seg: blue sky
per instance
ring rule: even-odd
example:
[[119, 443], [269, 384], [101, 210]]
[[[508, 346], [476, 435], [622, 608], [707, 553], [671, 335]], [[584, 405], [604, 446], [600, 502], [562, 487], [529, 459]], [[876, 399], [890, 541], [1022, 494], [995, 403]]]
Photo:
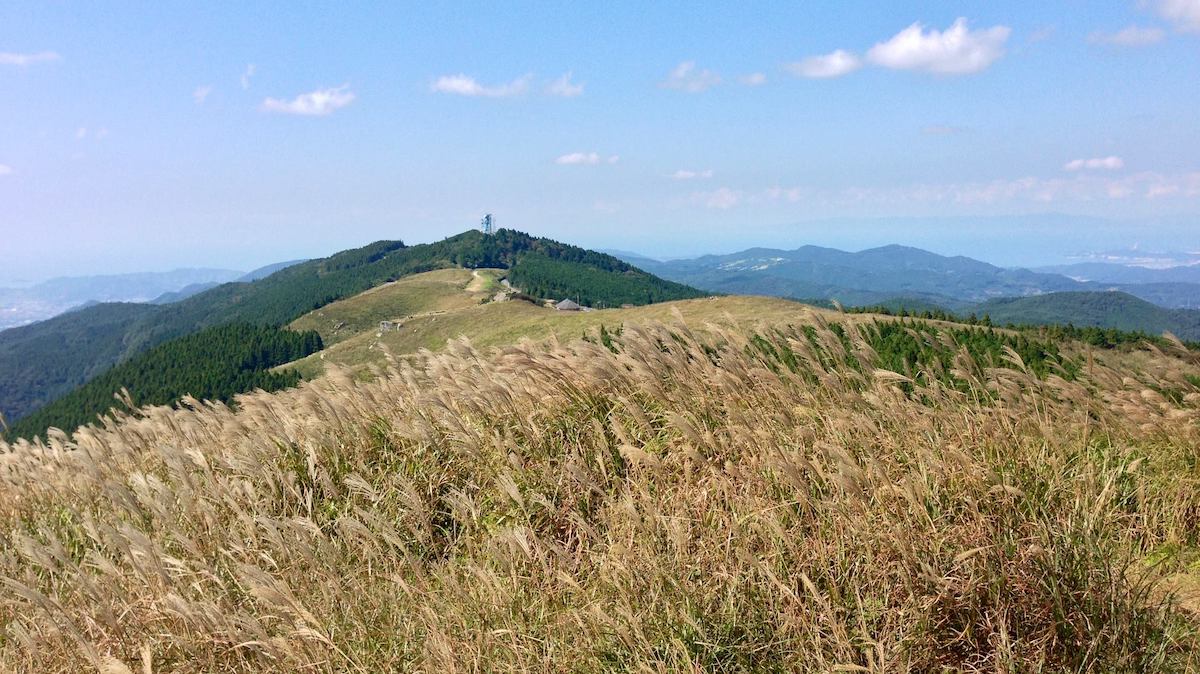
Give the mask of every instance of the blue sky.
[[1197, 250], [1200, 239], [1200, 0], [1133, 0], [1126, 2], [752, 3], [669, 6], [665, 3], [484, 5], [311, 3], [4, 3], [0, 11], [0, 247], [5, 252], [0, 281], [70, 274], [196, 266], [250, 267], [282, 259], [321, 255], [381, 238], [428, 241], [466, 229], [491, 210], [502, 225], [590, 246], [678, 256], [758, 245], [793, 247], [809, 243], [855, 248], [897, 242], [1009, 264], [1049, 262], [1092, 250], [1128, 247]]

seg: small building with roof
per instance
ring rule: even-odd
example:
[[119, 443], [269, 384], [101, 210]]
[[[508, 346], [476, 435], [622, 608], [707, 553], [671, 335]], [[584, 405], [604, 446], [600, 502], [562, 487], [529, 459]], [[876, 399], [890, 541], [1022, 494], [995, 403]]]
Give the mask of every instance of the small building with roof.
[[579, 304], [569, 299], [565, 299], [553, 305], [557, 311], [579, 311], [583, 308]]

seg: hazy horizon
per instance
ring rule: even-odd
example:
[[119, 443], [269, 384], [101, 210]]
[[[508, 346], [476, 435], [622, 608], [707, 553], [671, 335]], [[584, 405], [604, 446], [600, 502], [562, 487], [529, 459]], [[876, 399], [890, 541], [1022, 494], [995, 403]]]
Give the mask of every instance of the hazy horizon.
[[0, 110], [0, 233], [6, 255], [0, 285], [57, 277], [191, 267], [252, 268], [285, 259], [317, 257], [384, 238], [426, 243], [468, 229], [490, 210], [502, 225], [592, 248], [617, 248], [657, 257], [680, 257], [760, 246], [793, 248], [809, 243], [853, 250], [894, 243], [1011, 266], [1053, 265], [1093, 252], [1133, 248], [1172, 251], [1200, 250], [1200, 144], [1195, 112], [1200, 106], [1200, 3], [1127, 0], [1080, 7], [1074, 3], [856, 4], [675, 8], [616, 3], [599, 8], [518, 6], [254, 7], [98, 7], [42, 4], [0, 7], [0, 88], [10, 103]]
[[[694, 258], [704, 255], [724, 255], [751, 248], [795, 249], [808, 245], [836, 248], [853, 252], [889, 245], [909, 246], [948, 256], [962, 255], [1003, 267], [1037, 267], [1100, 261], [1149, 267], [1200, 263], [1200, 249], [1170, 246], [1171, 236], [1126, 236], [1137, 223], [1113, 223], [1111, 232], [1092, 226], [1092, 236], [1081, 241], [1072, 235], [1055, 242], [1061, 249], [1044, 246], [1029, 251], [1022, 240], [1011, 240], [1014, 233], [1037, 237], [1039, 229], [1063, 215], [1046, 215], [1007, 219], [1003, 228], [979, 218], [946, 218], [927, 222], [938, 226], [927, 228], [922, 235], [886, 241], [891, 226], [906, 220], [899, 218], [857, 222], [860, 231], [854, 231], [850, 221], [825, 221], [762, 229], [758, 240], [716, 239], [710, 246], [690, 239], [686, 246], [668, 240], [656, 246], [650, 238], [645, 245], [636, 245], [627, 238], [618, 240], [595, 236], [563, 241], [602, 251], [617, 251], [661, 260]], [[385, 236], [349, 243], [330, 249], [317, 249], [288, 256], [299, 249], [285, 246], [275, 256], [272, 249], [239, 252], [230, 260], [243, 260], [243, 265], [221, 258], [180, 256], [177, 263], [145, 267], [137, 265], [144, 260], [126, 258], [127, 266], [111, 266], [108, 260], [98, 259], [95, 270], [22, 277], [0, 269], [0, 287], [23, 287], [54, 278], [172, 271], [183, 268], [229, 269], [246, 272], [283, 261], [318, 258], [390, 237]], [[410, 245], [428, 243], [445, 237], [438, 235], [422, 240], [398, 237]], [[1180, 233], [1189, 230], [1188, 220], [1176, 221]], [[1011, 239], [1003, 242], [987, 242], [988, 235]], [[472, 228], [465, 225], [456, 231], [446, 230], [447, 237]], [[944, 234], [943, 229], [957, 229], [957, 237]], [[843, 229], [835, 234], [827, 230], [840, 224]], [[549, 233], [529, 232], [536, 235], [554, 237]], [[824, 234], [815, 234], [814, 229], [826, 230]], [[976, 229], [963, 229], [974, 222]]]

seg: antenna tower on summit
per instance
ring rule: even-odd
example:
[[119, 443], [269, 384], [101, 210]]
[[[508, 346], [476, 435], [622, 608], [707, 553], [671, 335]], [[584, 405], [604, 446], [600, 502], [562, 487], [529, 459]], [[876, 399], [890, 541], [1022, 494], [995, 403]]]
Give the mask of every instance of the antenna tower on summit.
[[481, 231], [486, 235], [491, 235], [495, 233], [495, 227], [493, 215], [488, 212], [481, 221]]

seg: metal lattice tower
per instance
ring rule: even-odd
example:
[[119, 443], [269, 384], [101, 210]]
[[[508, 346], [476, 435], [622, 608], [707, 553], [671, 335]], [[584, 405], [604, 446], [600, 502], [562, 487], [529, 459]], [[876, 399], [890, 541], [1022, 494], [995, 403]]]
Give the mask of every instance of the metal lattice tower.
[[492, 235], [495, 231], [494, 219], [492, 214], [488, 213], [483, 218], [481, 221], [481, 230], [486, 235]]

